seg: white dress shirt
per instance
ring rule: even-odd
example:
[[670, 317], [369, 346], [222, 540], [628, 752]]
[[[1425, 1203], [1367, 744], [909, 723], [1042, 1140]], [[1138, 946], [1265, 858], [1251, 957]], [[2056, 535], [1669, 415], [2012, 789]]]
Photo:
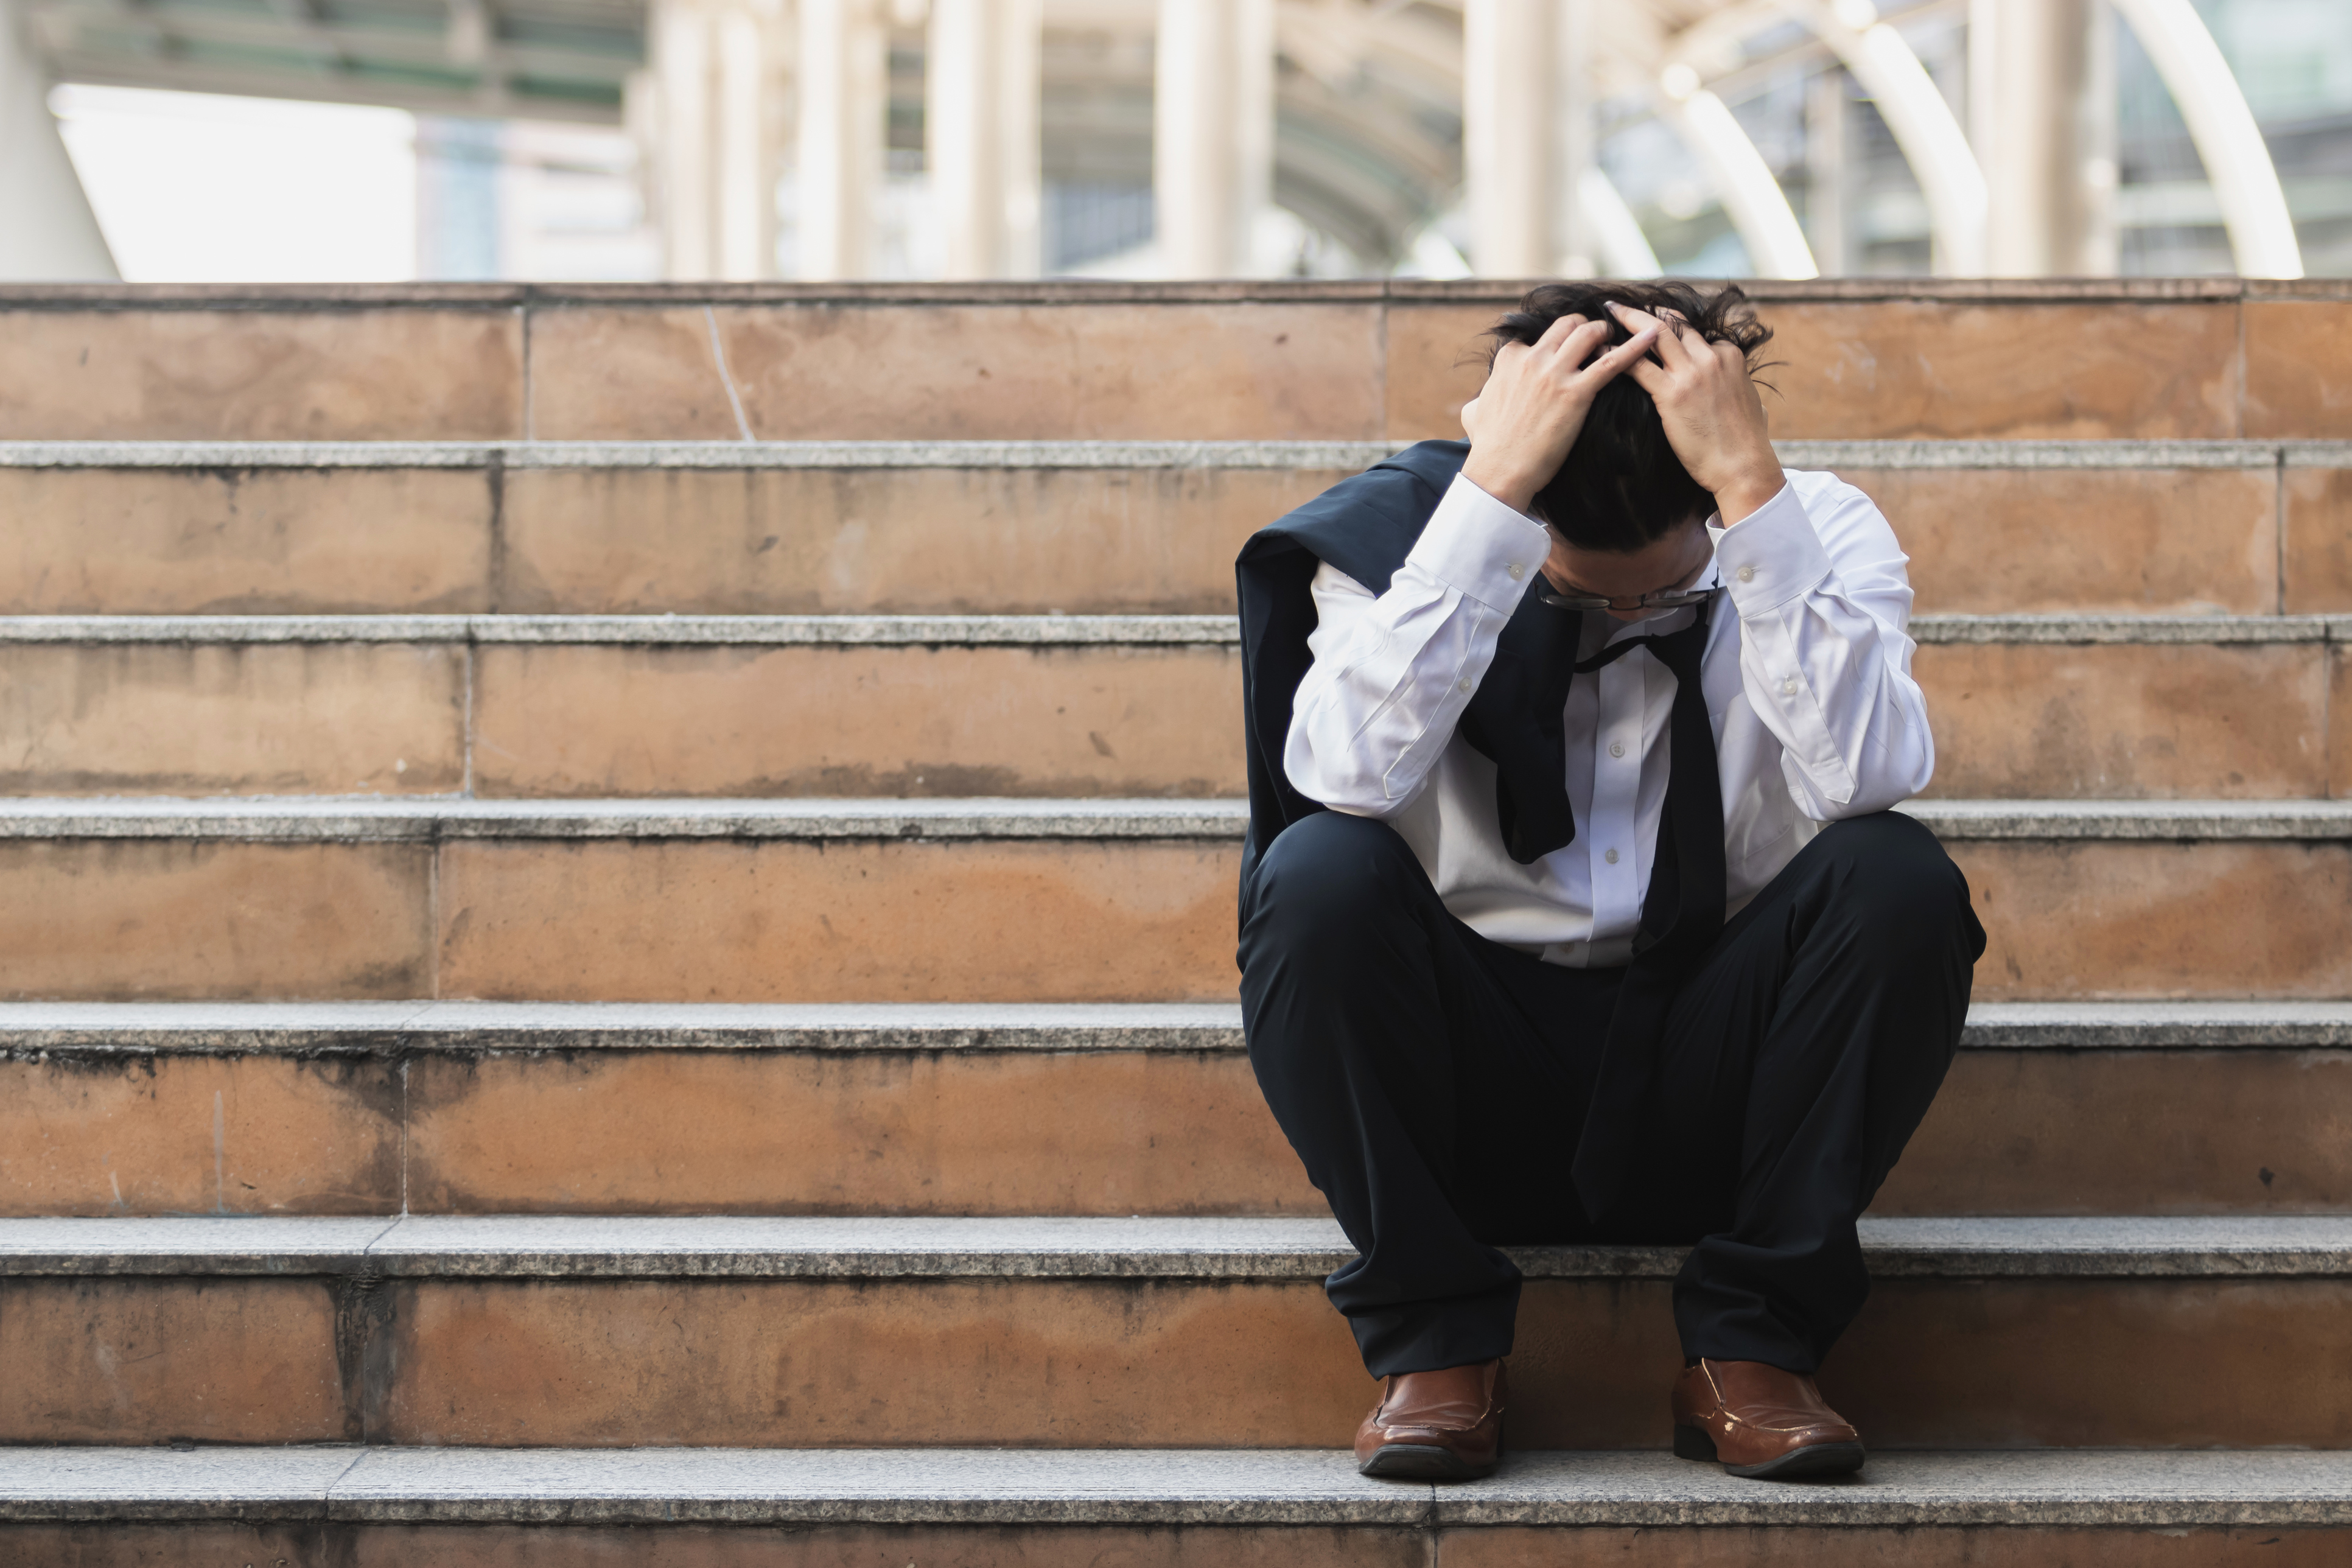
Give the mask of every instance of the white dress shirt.
[[[1674, 676], [1645, 648], [1572, 679], [1566, 700], [1567, 779], [1578, 835], [1569, 846], [1522, 866], [1505, 851], [1496, 809], [1496, 767], [1455, 731], [1520, 596], [1536, 586], [1550, 544], [1544, 528], [1458, 477], [1384, 595], [1376, 595], [1326, 563], [1312, 580], [1319, 626], [1308, 640], [1314, 661], [1297, 693], [1283, 764], [1296, 788], [1331, 809], [1389, 821], [1413, 849], [1448, 910], [1485, 937], [1570, 967], [1628, 963], [1665, 801]], [[1885, 517], [1864, 493], [1827, 473], [1789, 471], [1772, 501], [1728, 530], [1707, 521], [1717, 552], [1699, 585], [1720, 584], [1701, 670], [1716, 743], [1725, 815], [1728, 914], [1769, 883], [1823, 823], [1883, 810], [1924, 789], [1933, 771], [1933, 745], [1921, 691], [1912, 678], [1907, 561]], [[1615, 641], [1687, 628], [1696, 610], [1685, 607], [1633, 623], [1587, 614], [1580, 660]]]

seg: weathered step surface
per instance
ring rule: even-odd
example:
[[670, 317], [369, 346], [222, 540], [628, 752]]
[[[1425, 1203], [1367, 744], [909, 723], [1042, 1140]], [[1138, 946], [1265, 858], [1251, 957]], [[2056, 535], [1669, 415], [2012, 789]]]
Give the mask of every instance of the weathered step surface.
[[1231, 617], [62, 617], [0, 623], [0, 787], [19, 794], [446, 794], [467, 788], [492, 796], [1232, 795], [1243, 790], [1238, 634]]
[[[706, 796], [1230, 796], [1244, 790], [1238, 623], [1223, 616], [63, 616], [0, 620], [0, 789], [20, 795], [457, 793], [504, 797]], [[1938, 739], [1938, 796], [2308, 799], [2352, 794], [2352, 616], [1919, 616], [1916, 666]]]
[[[615, 442], [0, 442], [0, 504], [18, 523], [0, 561], [0, 611], [33, 614], [439, 612], [813, 614], [1231, 612], [1234, 552], [1255, 529], [1394, 448], [1395, 441]], [[2342, 441], [1782, 440], [1785, 464], [1837, 472], [1879, 500], [1909, 552], [1921, 611], [2301, 614], [2352, 610], [2352, 449]]]
[[1655, 1453], [1533, 1451], [1511, 1455], [1494, 1479], [1446, 1487], [1365, 1480], [1343, 1452], [1321, 1449], [1024, 1451], [929, 1448], [837, 1451], [313, 1448], [258, 1449], [0, 1449], [0, 1545], [33, 1560], [109, 1565], [226, 1552], [289, 1564], [536, 1564], [603, 1559], [604, 1552], [710, 1567], [909, 1561], [962, 1565], [1016, 1562], [1048, 1568], [1116, 1561], [1146, 1568], [1216, 1563], [1486, 1567], [1637, 1552], [1642, 1562], [1855, 1565], [1888, 1562], [2045, 1568], [2092, 1562], [2193, 1568], [2252, 1559], [2281, 1568], [2315, 1568], [2352, 1548], [2352, 1478], [2343, 1455], [2325, 1453], [1877, 1453], [1856, 1485], [1755, 1484]]
[[[347, 797], [330, 801], [18, 799], [0, 807], [0, 995], [11, 999], [339, 999], [425, 997], [571, 1001], [1197, 1001], [1230, 998], [1241, 804], [1230, 801], [426, 801]], [[2352, 879], [2352, 805], [2332, 802], [1937, 802], [1906, 807], [1954, 846], [1992, 938], [1976, 977], [1981, 1000], [2206, 997], [2334, 998], [2352, 994], [2352, 956], [2338, 938]]]
[[[443, 1003], [258, 1005], [21, 1004], [0, 1007], [0, 1212], [24, 1215], [219, 1214], [1320, 1215], [1325, 1212], [1255, 1089], [1234, 1006], [773, 1006]], [[1979, 1005], [1938, 1100], [1874, 1206], [1878, 1215], [2330, 1213], [2352, 1208], [2352, 1004]]]
[[[1334, 1446], [1346, 1442], [1370, 1386], [1319, 1281], [1351, 1255], [1328, 1220], [851, 1219], [406, 1215], [399, 1218], [20, 1219], [0, 1222], [0, 1353], [15, 1373], [0, 1394], [0, 1442], [344, 1441], [498, 1446]], [[2352, 1447], [2336, 1370], [2352, 1356], [2352, 1217], [1872, 1220], [1864, 1226], [1877, 1290], [1822, 1376], [1825, 1392], [1886, 1447]], [[1517, 1441], [1527, 1447], [1654, 1447], [1664, 1437], [1664, 1391], [1679, 1363], [1666, 1297], [1679, 1247], [1514, 1248], [1528, 1275], [1514, 1358]]]
[[[1450, 434], [1480, 374], [1465, 352], [1526, 285], [1505, 280], [1170, 284], [260, 288], [16, 288], [0, 297], [0, 334], [19, 374], [0, 401], [0, 436], [16, 438], [1045, 438], [1373, 437]], [[1775, 414], [1788, 436], [2214, 437], [2352, 435], [2344, 379], [2352, 309], [2339, 280], [1960, 283], [1863, 279], [1747, 285], [1775, 330]]]

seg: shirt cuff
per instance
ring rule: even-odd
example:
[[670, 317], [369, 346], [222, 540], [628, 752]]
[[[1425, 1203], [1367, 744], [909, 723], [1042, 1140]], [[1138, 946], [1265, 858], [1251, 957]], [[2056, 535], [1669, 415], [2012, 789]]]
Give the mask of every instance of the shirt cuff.
[[1541, 525], [1488, 494], [1474, 482], [1457, 475], [1406, 560], [1439, 582], [1495, 608], [1514, 608], [1549, 552], [1549, 536]]
[[1775, 497], [1735, 526], [1725, 528], [1711, 525], [1721, 578], [1742, 617], [1770, 612], [1814, 589], [1831, 574], [1832, 563], [1792, 485], [1785, 483]]

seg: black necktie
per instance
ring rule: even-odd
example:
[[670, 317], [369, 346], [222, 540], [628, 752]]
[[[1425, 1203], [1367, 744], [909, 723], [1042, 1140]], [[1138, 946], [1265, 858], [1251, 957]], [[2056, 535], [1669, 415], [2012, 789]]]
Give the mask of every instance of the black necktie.
[[1577, 674], [1596, 670], [1636, 647], [1647, 647], [1677, 680], [1670, 718], [1670, 769], [1663, 815], [1630, 966], [1620, 985], [1591, 1101], [1572, 1165], [1572, 1177], [1586, 1215], [1599, 1220], [1613, 1206], [1648, 1110], [1656, 1051], [1675, 994], [1723, 928], [1727, 878], [1719, 769], [1700, 675], [1714, 599], [1700, 604], [1693, 625], [1677, 633], [1622, 641], [1574, 666]]

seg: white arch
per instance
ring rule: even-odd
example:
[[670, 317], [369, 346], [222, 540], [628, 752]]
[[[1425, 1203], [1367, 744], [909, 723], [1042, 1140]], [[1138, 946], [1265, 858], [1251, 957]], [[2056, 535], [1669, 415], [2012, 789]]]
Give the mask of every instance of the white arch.
[[1662, 118], [1680, 135], [1706, 168], [1760, 278], [1812, 279], [1821, 273], [1788, 198], [1759, 151], [1722, 100], [1698, 85], [1697, 73], [1686, 64], [1675, 63], [1661, 73], [1657, 106]]
[[1893, 26], [1878, 19], [1873, 0], [1781, 0], [1782, 10], [1814, 31], [1834, 52], [1873, 99], [1920, 185], [1928, 207], [1938, 273], [1981, 277], [1988, 268], [1987, 231], [1989, 198], [1987, 183], [1958, 120], [1914, 51]]
[[1587, 167], [1580, 176], [1577, 198], [1596, 245], [1601, 268], [1610, 276], [1627, 279], [1654, 278], [1662, 275], [1663, 268], [1627, 203], [1605, 173], [1597, 164]]
[[2305, 275], [2294, 228], [2273, 163], [2242, 92], [2211, 36], [2188, 0], [2114, 0], [2152, 60], [2182, 114], [2221, 208], [2238, 272], [2244, 277], [2292, 279]]

